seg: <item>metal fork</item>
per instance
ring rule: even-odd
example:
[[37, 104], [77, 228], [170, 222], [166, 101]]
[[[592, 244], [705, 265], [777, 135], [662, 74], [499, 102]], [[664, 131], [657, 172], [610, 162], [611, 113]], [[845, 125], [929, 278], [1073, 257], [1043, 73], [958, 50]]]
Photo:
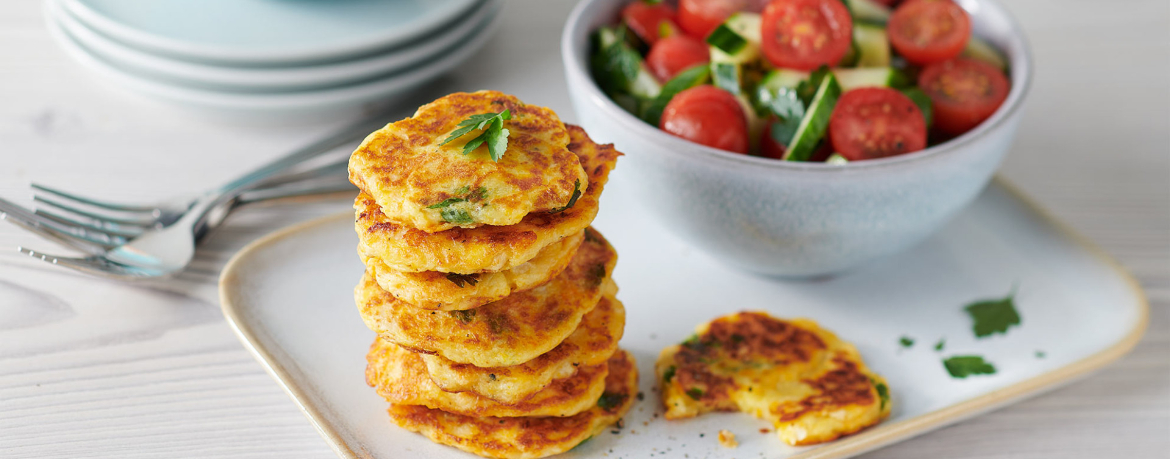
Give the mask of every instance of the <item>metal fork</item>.
[[[21, 252], [51, 263], [105, 276], [123, 278], [141, 278], [169, 276], [182, 270], [193, 259], [195, 243], [211, 228], [215, 228], [238, 202], [243, 194], [264, 185], [293, 183], [292, 181], [329, 175], [322, 171], [335, 171], [342, 166], [336, 162], [313, 170], [291, 173], [297, 166], [337, 147], [361, 138], [394, 117], [383, 112], [259, 168], [233, 181], [205, 193], [191, 201], [174, 199], [151, 205], [127, 205], [94, 200], [63, 192], [54, 193], [57, 197], [104, 210], [89, 210], [54, 200], [53, 206], [86, 218], [89, 222], [50, 213], [30, 211], [5, 200], [0, 200], [0, 217], [18, 224], [38, 234], [84, 251], [91, 255], [83, 258], [55, 256], [20, 247]], [[138, 220], [126, 218], [117, 213], [137, 213]], [[47, 203], [42, 195], [38, 202]], [[50, 193], [43, 185], [40, 190]]]

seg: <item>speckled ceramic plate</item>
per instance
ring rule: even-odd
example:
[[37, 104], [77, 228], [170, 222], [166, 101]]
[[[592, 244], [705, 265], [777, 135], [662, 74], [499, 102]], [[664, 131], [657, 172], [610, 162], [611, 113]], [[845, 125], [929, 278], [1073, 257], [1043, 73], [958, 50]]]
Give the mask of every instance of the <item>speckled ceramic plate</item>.
[[[596, 224], [621, 254], [615, 274], [629, 316], [623, 346], [637, 356], [645, 399], [634, 406], [620, 433], [605, 433], [563, 457], [679, 457], [684, 450], [692, 457], [843, 458], [909, 438], [1061, 385], [1103, 366], [1130, 350], [1146, 327], [1147, 305], [1137, 284], [1107, 256], [998, 181], [941, 232], [913, 249], [836, 277], [812, 281], [780, 281], [734, 271], [693, 250], [641, 214], [643, 207], [632, 201], [621, 175], [610, 184]], [[364, 382], [364, 354], [373, 337], [356, 314], [351, 292], [363, 269], [357, 258], [350, 212], [274, 233], [242, 250], [224, 271], [221, 282], [222, 309], [244, 343], [290, 395], [339, 455], [347, 458], [472, 457], [393, 426], [384, 412], [386, 405]], [[758, 432], [767, 423], [738, 413], [711, 414], [684, 421], [665, 421], [660, 417], [651, 366], [661, 347], [686, 339], [695, 325], [728, 312], [748, 310], [766, 310], [780, 317], [810, 317], [858, 346], [869, 366], [889, 379], [894, 407], [890, 419], [875, 427], [827, 444], [798, 448], [786, 446], [775, 435]], [[1016, 285], [1015, 301], [1023, 321], [1005, 334], [976, 340], [963, 306], [975, 300], [1004, 297]], [[981, 354], [999, 370], [993, 375], [954, 379], [944, 370], [942, 359], [959, 354]], [[738, 449], [721, 448], [714, 435], [721, 428], [738, 434]], [[917, 343], [906, 349], [898, 341], [905, 335]], [[942, 338], [947, 342], [941, 353], [933, 345]]]

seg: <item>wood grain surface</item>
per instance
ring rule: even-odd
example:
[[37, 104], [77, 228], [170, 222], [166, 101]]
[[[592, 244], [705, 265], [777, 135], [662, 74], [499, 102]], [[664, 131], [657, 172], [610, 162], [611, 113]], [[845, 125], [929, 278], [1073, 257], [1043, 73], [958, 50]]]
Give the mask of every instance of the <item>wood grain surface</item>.
[[[1001, 173], [1120, 260], [1139, 279], [1151, 302], [1150, 328], [1134, 352], [1098, 373], [1053, 392], [863, 456], [869, 458], [1170, 458], [1170, 1], [1012, 0], [1006, 3], [1027, 30], [1036, 55], [1036, 81], [1017, 141]], [[276, 228], [347, 208], [346, 197], [320, 201], [261, 205], [238, 213], [200, 250], [193, 270], [174, 281], [127, 285], [77, 275], [20, 257], [11, 248], [21, 244], [48, 249], [48, 245], [8, 224], [0, 224], [0, 458], [145, 457], [248, 457], [327, 458], [333, 454], [291, 402], [236, 340], [218, 310], [215, 282], [220, 267], [244, 244]], [[44, 27], [39, 1], [15, 0], [0, 8], [0, 197], [27, 203], [29, 180], [114, 199], [143, 200], [198, 191], [308, 141], [336, 125], [282, 127], [233, 125], [195, 118], [111, 88], [73, 63], [54, 45]], [[442, 91], [494, 88], [555, 109], [569, 122], [573, 119], [560, 68], [559, 33], [572, 1], [508, 0], [506, 23], [484, 51], [438, 86]]]

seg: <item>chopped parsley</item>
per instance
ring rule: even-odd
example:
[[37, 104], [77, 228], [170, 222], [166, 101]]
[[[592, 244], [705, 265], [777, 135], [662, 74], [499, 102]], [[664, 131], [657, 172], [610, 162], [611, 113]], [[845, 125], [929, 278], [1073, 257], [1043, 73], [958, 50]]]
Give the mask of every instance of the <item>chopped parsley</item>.
[[934, 350], [937, 351], [941, 351], [944, 349], [945, 345], [945, 338], [944, 338], [938, 341], [934, 346]]
[[479, 201], [486, 199], [488, 191], [486, 187], [481, 187], [471, 193], [468, 186], [464, 186], [454, 191], [453, 196], [433, 205], [427, 206], [428, 209], [443, 209], [460, 202]]
[[697, 388], [691, 388], [686, 390], [687, 395], [694, 400], [700, 400], [704, 394], [704, 390]]
[[574, 206], [577, 201], [581, 195], [580, 186], [580, 181], [575, 179], [574, 189], [569, 200], [565, 206], [548, 211], [550, 214], [554, 214], [562, 212]]
[[466, 285], [477, 285], [479, 273], [466, 274], [446, 273], [446, 278], [460, 288], [462, 288]]
[[441, 209], [440, 216], [446, 222], [458, 225], [464, 225], [474, 223], [475, 221], [466, 210], [459, 209], [455, 209], [449, 207]]
[[1034, 352], [1035, 358], [1040, 359], [1042, 359], [1046, 357], [1046, 353], [1043, 351], [1038, 350]]
[[473, 115], [458, 124], [456, 129], [439, 145], [444, 145], [473, 131], [482, 130], [481, 134], [464, 144], [463, 151], [464, 155], [470, 154], [481, 145], [487, 144], [489, 155], [493, 162], [498, 162], [506, 150], [509, 133], [508, 129], [503, 128], [503, 121], [511, 119], [510, 109], [497, 113], [488, 113]]
[[450, 315], [458, 319], [464, 323], [469, 323], [473, 320], [476, 315], [476, 311], [473, 309], [469, 310], [464, 310], [450, 311]]
[[903, 348], [909, 348], [913, 346], [915, 342], [914, 339], [907, 336], [903, 336], [898, 339], [900, 344]]
[[627, 394], [618, 393], [604, 392], [597, 401], [597, 406], [605, 410], [609, 411], [621, 405], [627, 397]]
[[663, 381], [666, 383], [670, 383], [677, 371], [677, 366], [671, 365], [664, 371], [663, 376]]
[[889, 400], [889, 394], [888, 387], [883, 383], [870, 378], [870, 382], [874, 385], [876, 391], [879, 397], [880, 403], [879, 410], [884, 410]]
[[964, 356], [953, 356], [944, 360], [943, 363], [948, 373], [954, 378], [958, 378], [963, 379], [970, 375], [995, 374], [997, 369], [990, 362], [986, 362], [982, 356], [972, 355]]
[[1006, 334], [1009, 327], [1021, 324], [1021, 318], [1014, 304], [1015, 287], [1007, 297], [996, 300], [986, 300], [973, 303], [964, 308], [973, 321], [973, 331], [976, 337], [981, 338], [997, 333]]

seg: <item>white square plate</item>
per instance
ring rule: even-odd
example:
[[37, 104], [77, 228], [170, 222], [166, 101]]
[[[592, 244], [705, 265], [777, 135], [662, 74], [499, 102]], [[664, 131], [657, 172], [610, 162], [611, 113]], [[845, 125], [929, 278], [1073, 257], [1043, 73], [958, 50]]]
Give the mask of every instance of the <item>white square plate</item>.
[[[637, 357], [645, 399], [636, 403], [620, 431], [600, 435], [563, 457], [648, 457], [652, 455], [701, 457], [838, 458], [851, 456], [947, 425], [1070, 381], [1122, 356], [1137, 342], [1146, 326], [1147, 304], [1137, 284], [1103, 253], [1050, 218], [1000, 181], [993, 182], [977, 201], [938, 234], [911, 250], [830, 279], [815, 281], [780, 281], [735, 271], [692, 249], [646, 218], [618, 179], [608, 188], [596, 226], [621, 254], [614, 276], [629, 316], [622, 345]], [[364, 269], [355, 254], [356, 241], [350, 212], [277, 232], [241, 250], [225, 270], [221, 280], [222, 309], [245, 344], [293, 398], [339, 455], [347, 458], [474, 457], [393, 426], [385, 412], [387, 404], [364, 383], [365, 352], [375, 335], [364, 326], [353, 305], [352, 290]], [[662, 420], [652, 370], [657, 353], [666, 345], [684, 340], [698, 323], [739, 310], [765, 310], [779, 317], [810, 317], [857, 346], [871, 368], [889, 380], [894, 406], [890, 419], [875, 427], [824, 445], [797, 448], [784, 445], [775, 434], [758, 433], [767, 423], [739, 413], [710, 414], [684, 421]], [[976, 300], [1005, 297], [1015, 284], [1022, 323], [1003, 334], [976, 340], [962, 306]], [[963, 354], [981, 354], [999, 369], [995, 375], [952, 379], [943, 368], [942, 358]], [[738, 434], [739, 448], [722, 448], [714, 437], [721, 428]], [[917, 340], [909, 349], [898, 344], [903, 335]], [[941, 353], [932, 347], [941, 338], [947, 343]]]

